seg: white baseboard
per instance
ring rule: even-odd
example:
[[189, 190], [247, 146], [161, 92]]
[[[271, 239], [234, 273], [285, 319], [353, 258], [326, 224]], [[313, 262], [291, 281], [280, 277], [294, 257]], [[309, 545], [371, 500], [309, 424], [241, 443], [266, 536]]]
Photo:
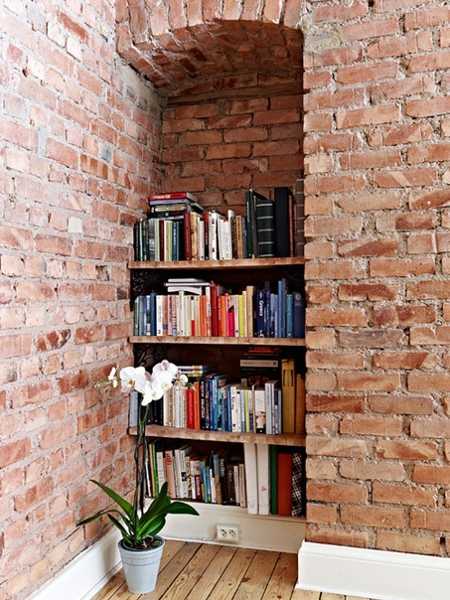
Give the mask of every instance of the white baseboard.
[[355, 548], [308, 542], [303, 542], [299, 555], [299, 572], [298, 589], [340, 594], [380, 600], [442, 600], [448, 596], [450, 588], [450, 559], [446, 558], [386, 551]]
[[100, 590], [120, 567], [120, 559], [117, 544], [120, 537], [115, 528], [111, 530], [97, 542], [74, 558], [70, 563], [49, 582], [32, 596], [29, 600], [89, 600]]

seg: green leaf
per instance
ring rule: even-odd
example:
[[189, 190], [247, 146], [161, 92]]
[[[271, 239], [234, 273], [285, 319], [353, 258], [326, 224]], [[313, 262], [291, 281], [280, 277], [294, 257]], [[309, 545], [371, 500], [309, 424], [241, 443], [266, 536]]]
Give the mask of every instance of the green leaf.
[[106, 510], [102, 510], [87, 518], [83, 519], [76, 523], [77, 526], [81, 526], [93, 521], [110, 512], [107, 508]]
[[188, 504], [183, 502], [176, 501], [171, 503], [167, 510], [167, 513], [172, 514], [187, 514], [194, 515], [198, 516], [199, 514], [195, 508]]
[[138, 541], [143, 540], [148, 537], [157, 535], [163, 528], [166, 522], [165, 516], [160, 516], [150, 521], [140, 530], [138, 530], [137, 535]]
[[121, 533], [124, 540], [128, 543], [130, 543], [130, 537], [129, 533], [125, 528], [119, 521], [119, 520], [114, 517], [110, 514], [108, 514], [108, 516], [112, 523], [118, 528]]
[[160, 493], [153, 501], [150, 506], [147, 510], [138, 521], [142, 524], [153, 518], [159, 514], [165, 514], [167, 509], [170, 505], [170, 498], [166, 495]]
[[112, 500], [118, 504], [130, 519], [133, 517], [133, 507], [126, 499], [122, 497], [116, 492], [107, 486], [95, 480], [91, 479], [90, 481], [92, 482], [102, 489]]

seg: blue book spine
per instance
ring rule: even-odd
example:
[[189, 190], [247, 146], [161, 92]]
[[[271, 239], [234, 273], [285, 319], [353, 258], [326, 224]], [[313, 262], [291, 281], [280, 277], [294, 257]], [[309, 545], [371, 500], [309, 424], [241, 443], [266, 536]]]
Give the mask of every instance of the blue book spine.
[[286, 337], [293, 337], [294, 331], [294, 299], [293, 294], [287, 294], [286, 299]]
[[278, 313], [276, 333], [276, 337], [283, 337], [282, 332], [282, 310], [281, 310], [283, 302], [283, 280], [279, 280], [277, 286], [277, 299]]
[[227, 386], [227, 431], [231, 432], [232, 430], [232, 412], [231, 391], [231, 386]]
[[270, 333], [270, 337], [279, 337], [279, 331], [278, 326], [279, 328], [278, 317], [278, 302], [276, 294], [271, 294], [271, 312]]
[[139, 334], [139, 297], [136, 297], [134, 301], [133, 320], [133, 332], [134, 336], [138, 336]]
[[152, 292], [150, 295], [150, 331], [152, 336], [156, 336], [156, 293]]
[[145, 333], [145, 305], [144, 296], [140, 296], [139, 299], [139, 335], [144, 337]]
[[264, 337], [270, 337], [271, 323], [270, 324], [271, 314], [271, 309], [270, 311], [271, 303], [271, 296], [270, 289], [266, 288], [264, 292], [265, 298], [264, 305], [265, 309], [264, 322]]
[[256, 301], [256, 328], [255, 335], [258, 337], [264, 337], [265, 331], [264, 323], [265, 311], [265, 297], [264, 290], [257, 290]]
[[305, 306], [302, 294], [299, 291], [294, 294], [294, 337], [299, 338], [305, 337]]

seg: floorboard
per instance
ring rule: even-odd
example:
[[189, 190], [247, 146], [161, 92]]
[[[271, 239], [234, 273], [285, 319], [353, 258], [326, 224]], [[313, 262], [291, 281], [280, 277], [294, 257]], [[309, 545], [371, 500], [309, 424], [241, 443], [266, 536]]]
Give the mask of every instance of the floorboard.
[[365, 600], [352, 596], [297, 590], [295, 588], [297, 577], [297, 555], [224, 546], [174, 541], [167, 541], [163, 553], [157, 586], [154, 592], [138, 595], [129, 593], [122, 572], [117, 573], [92, 600]]

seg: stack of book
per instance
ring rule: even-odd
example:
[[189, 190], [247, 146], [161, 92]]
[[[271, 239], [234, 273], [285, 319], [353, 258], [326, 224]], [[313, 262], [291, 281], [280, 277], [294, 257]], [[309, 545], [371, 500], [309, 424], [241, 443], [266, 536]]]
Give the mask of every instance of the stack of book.
[[148, 447], [148, 462], [146, 472], [147, 494], [152, 497], [156, 496], [164, 482], [168, 482], [168, 492], [170, 497], [217, 504], [235, 505], [247, 508], [247, 498], [245, 482], [245, 469], [243, 461], [224, 452], [220, 453], [213, 451], [206, 455], [195, 451], [190, 447], [186, 445], [176, 449], [164, 449], [159, 442], [149, 442]]
[[245, 468], [248, 509], [249, 513], [262, 515], [275, 514], [288, 517], [292, 516], [299, 517], [304, 515], [306, 510], [306, 487], [305, 452], [303, 448], [293, 448], [261, 445], [255, 444], [244, 444]]
[[[188, 429], [245, 433], [257, 433], [274, 435], [285, 433], [305, 434], [305, 388], [303, 376], [296, 371], [293, 359], [253, 354], [240, 358], [241, 378], [236, 382], [228, 382], [225, 375], [209, 372], [206, 365], [192, 365], [180, 367], [181, 372], [188, 376], [189, 382], [187, 386], [175, 385], [166, 393], [161, 401], [152, 403], [149, 423], [165, 426]], [[130, 426], [137, 426], [137, 407], [139, 400], [137, 395], [133, 395], [130, 400]]]
[[274, 199], [268, 198], [253, 190], [248, 190], [245, 194], [245, 216], [238, 215], [231, 209], [224, 215], [214, 210], [206, 211], [198, 202], [194, 195], [188, 192], [177, 192], [165, 194], [156, 194], [150, 197], [148, 216], [134, 224], [134, 256], [137, 261], [218, 260], [228, 260], [236, 258], [295, 256], [294, 198], [292, 192], [286, 187], [274, 189]]
[[158, 294], [154, 292], [145, 296], [139, 296], [135, 299], [134, 310], [134, 335], [180, 336], [237, 337], [303, 338], [305, 331], [305, 304], [301, 292], [289, 292], [285, 278], [276, 282], [276, 289], [272, 289], [267, 282], [262, 289], [249, 284], [241, 293], [235, 294], [220, 285], [195, 278], [171, 278], [165, 284], [168, 294]]

